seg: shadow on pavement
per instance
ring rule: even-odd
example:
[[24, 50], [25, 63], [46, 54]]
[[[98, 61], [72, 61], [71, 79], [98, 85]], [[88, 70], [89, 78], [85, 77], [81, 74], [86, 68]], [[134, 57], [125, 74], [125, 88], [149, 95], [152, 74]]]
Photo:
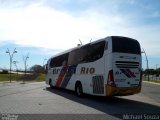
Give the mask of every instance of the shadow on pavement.
[[143, 114], [141, 115], [148, 114], [155, 115], [160, 114], [160, 107], [147, 103], [131, 100], [119, 97], [101, 97], [86, 95], [82, 98], [77, 97], [74, 93], [73, 91], [63, 90], [65, 89], [60, 89], [56, 88], [52, 89], [48, 87], [47, 86], [46, 90], [58, 95], [59, 95], [75, 102], [82, 104], [86, 106], [88, 106], [105, 113], [122, 119], [122, 116], [125, 114]]

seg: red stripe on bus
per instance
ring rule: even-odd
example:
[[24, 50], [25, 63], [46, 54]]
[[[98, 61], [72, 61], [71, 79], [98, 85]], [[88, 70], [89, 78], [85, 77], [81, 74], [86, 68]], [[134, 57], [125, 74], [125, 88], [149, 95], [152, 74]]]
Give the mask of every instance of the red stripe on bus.
[[136, 77], [134, 73], [129, 69], [127, 69], [127, 71], [132, 77]]
[[61, 70], [61, 71], [59, 75], [56, 83], [56, 87], [60, 87], [61, 84], [64, 79], [65, 75], [67, 71], [67, 67], [65, 65]]

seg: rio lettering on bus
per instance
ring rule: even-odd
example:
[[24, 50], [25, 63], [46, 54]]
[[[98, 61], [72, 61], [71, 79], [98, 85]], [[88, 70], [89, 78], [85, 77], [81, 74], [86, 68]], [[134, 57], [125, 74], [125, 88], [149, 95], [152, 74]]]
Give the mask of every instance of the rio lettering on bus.
[[95, 73], [95, 68], [91, 67], [92, 68], [82, 67], [81, 70], [81, 72], [79, 73], [84, 74], [91, 74]]
[[61, 70], [62, 69], [55, 69], [57, 68], [53, 69], [53, 74], [59, 74]]
[[[75, 74], [76, 72], [76, 68], [74, 67], [68, 67], [65, 69], [64, 70], [64, 66], [63, 68], [59, 68], [55, 69], [57, 68], [53, 69], [53, 74], [59, 74], [61, 73], [66, 74], [64, 73], [71, 74]], [[66, 70], [67, 68], [67, 72]]]

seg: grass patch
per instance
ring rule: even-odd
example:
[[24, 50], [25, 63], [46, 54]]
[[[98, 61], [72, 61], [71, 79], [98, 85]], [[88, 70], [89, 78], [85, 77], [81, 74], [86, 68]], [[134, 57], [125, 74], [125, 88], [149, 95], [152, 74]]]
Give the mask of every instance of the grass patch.
[[[10, 74], [0, 74], [0, 82], [6, 81], [10, 81]], [[24, 76], [21, 74], [16, 75], [18, 74], [11, 74], [11, 81], [18, 81], [20, 77]]]
[[157, 77], [157, 81], [156, 78], [155, 79], [151, 78], [150, 80], [150, 77], [148, 81], [147, 77], [145, 77], [143, 76], [142, 80], [144, 81], [156, 83], [160, 83], [160, 79], [159, 81]]
[[[41, 73], [37, 74], [27, 74], [26, 76], [23, 74], [17, 74], [19, 75], [15, 74], [11, 74], [11, 81], [22, 81], [29, 82], [33, 81], [40, 82], [45, 80], [45, 74]], [[0, 74], [0, 82], [10, 81], [10, 74]]]
[[45, 76], [47, 75], [41, 73], [38, 75], [37, 76], [33, 81], [40, 82], [45, 80]]

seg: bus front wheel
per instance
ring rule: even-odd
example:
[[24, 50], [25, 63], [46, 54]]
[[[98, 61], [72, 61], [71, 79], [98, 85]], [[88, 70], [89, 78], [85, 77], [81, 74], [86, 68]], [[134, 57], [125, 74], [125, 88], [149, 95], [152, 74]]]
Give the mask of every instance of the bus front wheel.
[[76, 94], [78, 97], [82, 97], [83, 95], [83, 90], [82, 86], [80, 82], [78, 82], [77, 84], [76, 82], [75, 90]]

